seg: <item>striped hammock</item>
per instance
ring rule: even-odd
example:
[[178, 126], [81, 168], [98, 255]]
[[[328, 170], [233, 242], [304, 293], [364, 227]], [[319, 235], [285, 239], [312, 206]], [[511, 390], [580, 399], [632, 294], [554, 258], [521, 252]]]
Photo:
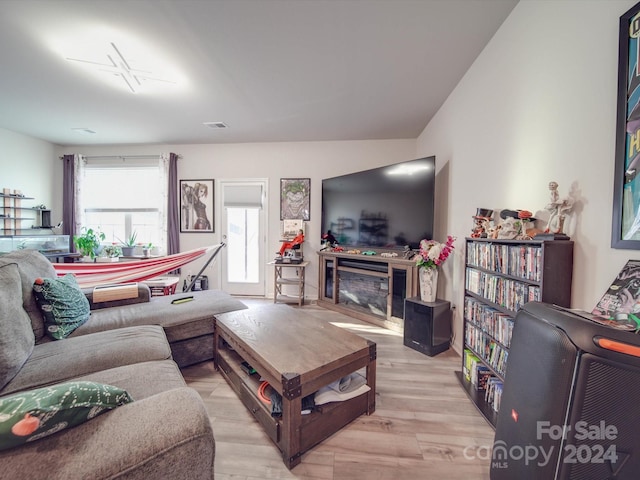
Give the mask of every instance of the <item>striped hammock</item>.
[[99, 285], [135, 282], [140, 282], [174, 270], [201, 257], [210, 251], [215, 249], [214, 255], [225, 244], [220, 244], [212, 246], [195, 249], [181, 253], [146, 260], [124, 261], [109, 263], [57, 263], [53, 264], [58, 276], [63, 276], [68, 273], [74, 274], [78, 283], [81, 288], [91, 288]]

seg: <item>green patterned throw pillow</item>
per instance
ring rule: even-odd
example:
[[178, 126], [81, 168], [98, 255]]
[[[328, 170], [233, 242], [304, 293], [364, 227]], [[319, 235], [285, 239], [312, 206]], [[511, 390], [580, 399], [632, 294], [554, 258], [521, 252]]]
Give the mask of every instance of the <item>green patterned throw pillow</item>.
[[46, 334], [55, 339], [62, 339], [67, 337], [77, 328], [88, 320], [90, 315], [90, 306], [88, 300], [79, 287], [74, 275], [67, 274], [62, 278], [37, 278], [34, 283], [33, 290], [38, 304], [43, 314]]
[[74, 381], [23, 392], [0, 398], [0, 451], [43, 438], [68, 428], [79, 425], [99, 415], [117, 407], [134, 401], [126, 391], [117, 387], [88, 381]]

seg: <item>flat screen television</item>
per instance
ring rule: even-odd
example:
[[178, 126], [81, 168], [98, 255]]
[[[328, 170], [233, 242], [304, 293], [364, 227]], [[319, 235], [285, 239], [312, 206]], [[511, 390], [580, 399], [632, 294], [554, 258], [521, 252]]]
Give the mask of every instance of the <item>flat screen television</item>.
[[434, 217], [435, 163], [435, 156], [431, 156], [322, 180], [322, 233], [331, 232], [342, 247], [402, 249], [407, 245], [413, 249], [418, 248], [420, 239], [433, 239]]

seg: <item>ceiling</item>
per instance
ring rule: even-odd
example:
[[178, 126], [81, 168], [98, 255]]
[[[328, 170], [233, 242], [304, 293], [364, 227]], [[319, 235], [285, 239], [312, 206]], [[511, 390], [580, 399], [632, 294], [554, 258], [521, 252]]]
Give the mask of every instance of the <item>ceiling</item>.
[[[514, 7], [516, 0], [31, 0], [0, 0], [0, 127], [61, 145], [190, 144], [417, 138]], [[202, 123], [223, 121], [229, 128], [213, 129]], [[88, 129], [96, 133], [79, 132], [73, 129]], [[133, 94], [127, 83], [135, 86]]]

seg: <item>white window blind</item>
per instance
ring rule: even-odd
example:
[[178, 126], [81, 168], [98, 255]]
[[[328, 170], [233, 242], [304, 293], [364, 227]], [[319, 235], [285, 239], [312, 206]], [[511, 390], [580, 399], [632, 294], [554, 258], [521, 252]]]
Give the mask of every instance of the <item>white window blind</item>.
[[224, 185], [224, 207], [247, 208], [262, 208], [263, 204], [263, 193], [261, 185]]
[[85, 165], [81, 196], [84, 221], [88, 227], [99, 228], [106, 234], [106, 243], [118, 243], [129, 238], [135, 233], [137, 242], [143, 244], [152, 244], [164, 249], [161, 243], [165, 236], [160, 232], [164, 222], [162, 217], [165, 213], [163, 191], [163, 182], [165, 182], [158, 159], [136, 159], [129, 161], [112, 161], [97, 159], [89, 159]]

